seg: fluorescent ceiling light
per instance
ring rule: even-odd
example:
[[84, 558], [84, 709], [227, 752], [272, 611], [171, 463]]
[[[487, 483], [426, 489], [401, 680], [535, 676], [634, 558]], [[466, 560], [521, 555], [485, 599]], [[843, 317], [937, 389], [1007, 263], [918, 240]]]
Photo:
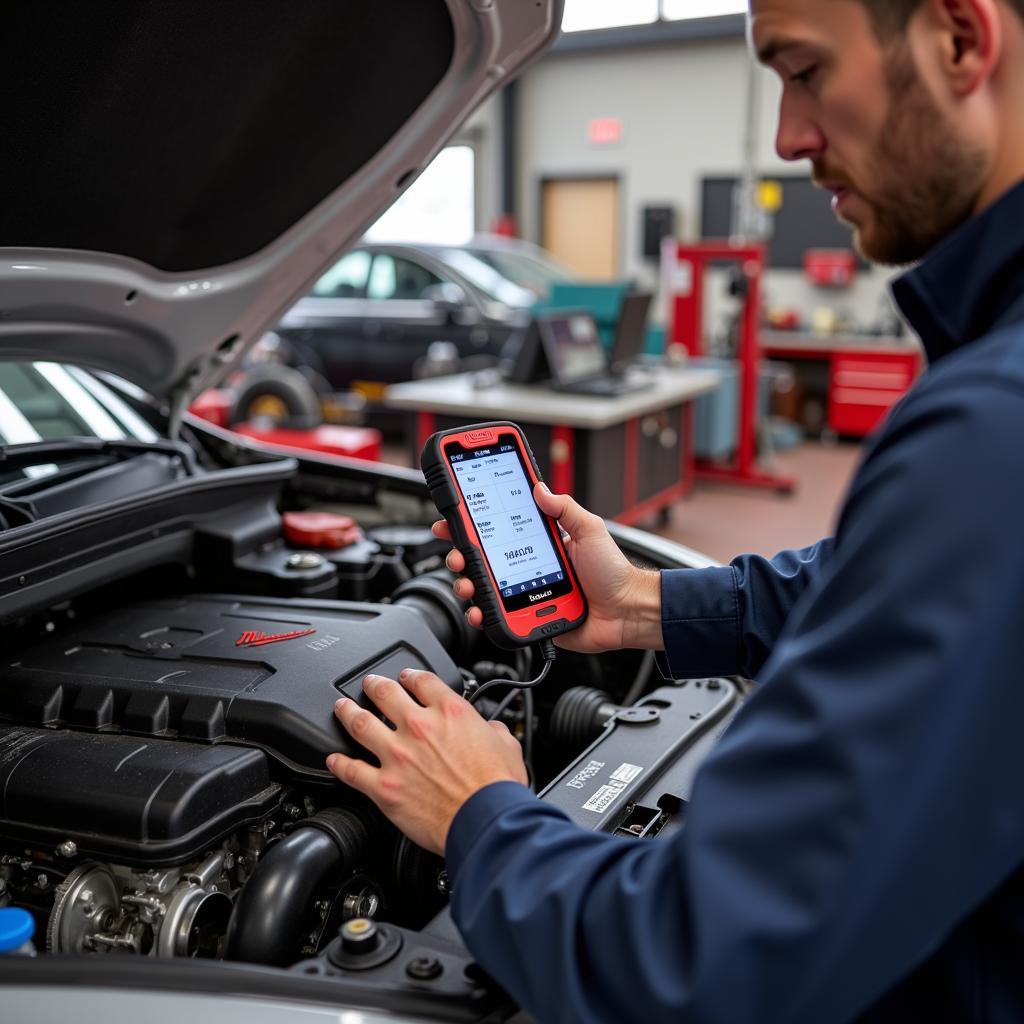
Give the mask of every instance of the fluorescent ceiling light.
[[566, 0], [562, 28], [566, 32], [600, 29], [640, 24], [654, 23], [659, 17], [659, 0]]

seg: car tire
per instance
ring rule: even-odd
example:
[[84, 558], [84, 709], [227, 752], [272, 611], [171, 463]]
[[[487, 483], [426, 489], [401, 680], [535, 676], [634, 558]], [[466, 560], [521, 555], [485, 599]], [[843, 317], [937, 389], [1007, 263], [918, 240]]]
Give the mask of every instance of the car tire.
[[334, 396], [335, 392], [326, 377], [309, 365], [296, 365], [295, 368], [312, 388], [321, 400], [325, 398], [330, 398]]
[[265, 365], [248, 370], [237, 388], [237, 395], [229, 416], [230, 425], [257, 419], [271, 419], [281, 426], [296, 429], [313, 429], [322, 423], [320, 399], [315, 389], [298, 370], [278, 365]]

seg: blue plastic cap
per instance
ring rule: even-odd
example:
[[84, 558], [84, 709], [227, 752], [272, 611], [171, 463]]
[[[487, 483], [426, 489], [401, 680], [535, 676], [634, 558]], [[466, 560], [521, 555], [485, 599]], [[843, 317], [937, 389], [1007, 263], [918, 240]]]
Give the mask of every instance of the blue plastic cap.
[[21, 908], [2, 908], [0, 912], [0, 954], [10, 952], [19, 948], [32, 939], [35, 928], [34, 919], [29, 912]]

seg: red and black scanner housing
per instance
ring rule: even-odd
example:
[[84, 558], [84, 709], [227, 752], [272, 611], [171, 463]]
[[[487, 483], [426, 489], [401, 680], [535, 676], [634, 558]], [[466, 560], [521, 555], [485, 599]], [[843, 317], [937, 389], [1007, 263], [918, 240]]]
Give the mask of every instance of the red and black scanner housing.
[[549, 639], [579, 627], [587, 616], [586, 600], [555, 521], [538, 510], [564, 576], [563, 583], [544, 589], [553, 591], [550, 599], [536, 601], [536, 595], [504, 597], [488, 558], [454, 471], [451, 456], [456, 453], [477, 452], [492, 446], [513, 444], [531, 491], [541, 479], [537, 463], [521, 429], [514, 423], [501, 421], [473, 425], [437, 433], [428, 438], [421, 455], [421, 466], [434, 502], [449, 525], [455, 546], [466, 559], [466, 574], [475, 586], [474, 602], [482, 609], [484, 634], [498, 647], [513, 650]]

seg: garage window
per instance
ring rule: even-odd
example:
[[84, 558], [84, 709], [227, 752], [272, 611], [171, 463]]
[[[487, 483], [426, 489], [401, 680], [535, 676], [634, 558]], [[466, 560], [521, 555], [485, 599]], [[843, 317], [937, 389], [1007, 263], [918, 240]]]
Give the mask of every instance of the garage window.
[[475, 230], [475, 151], [470, 145], [456, 145], [445, 148], [385, 215], [366, 232], [367, 240], [375, 242], [412, 242], [455, 245], [462, 245], [469, 241]]

